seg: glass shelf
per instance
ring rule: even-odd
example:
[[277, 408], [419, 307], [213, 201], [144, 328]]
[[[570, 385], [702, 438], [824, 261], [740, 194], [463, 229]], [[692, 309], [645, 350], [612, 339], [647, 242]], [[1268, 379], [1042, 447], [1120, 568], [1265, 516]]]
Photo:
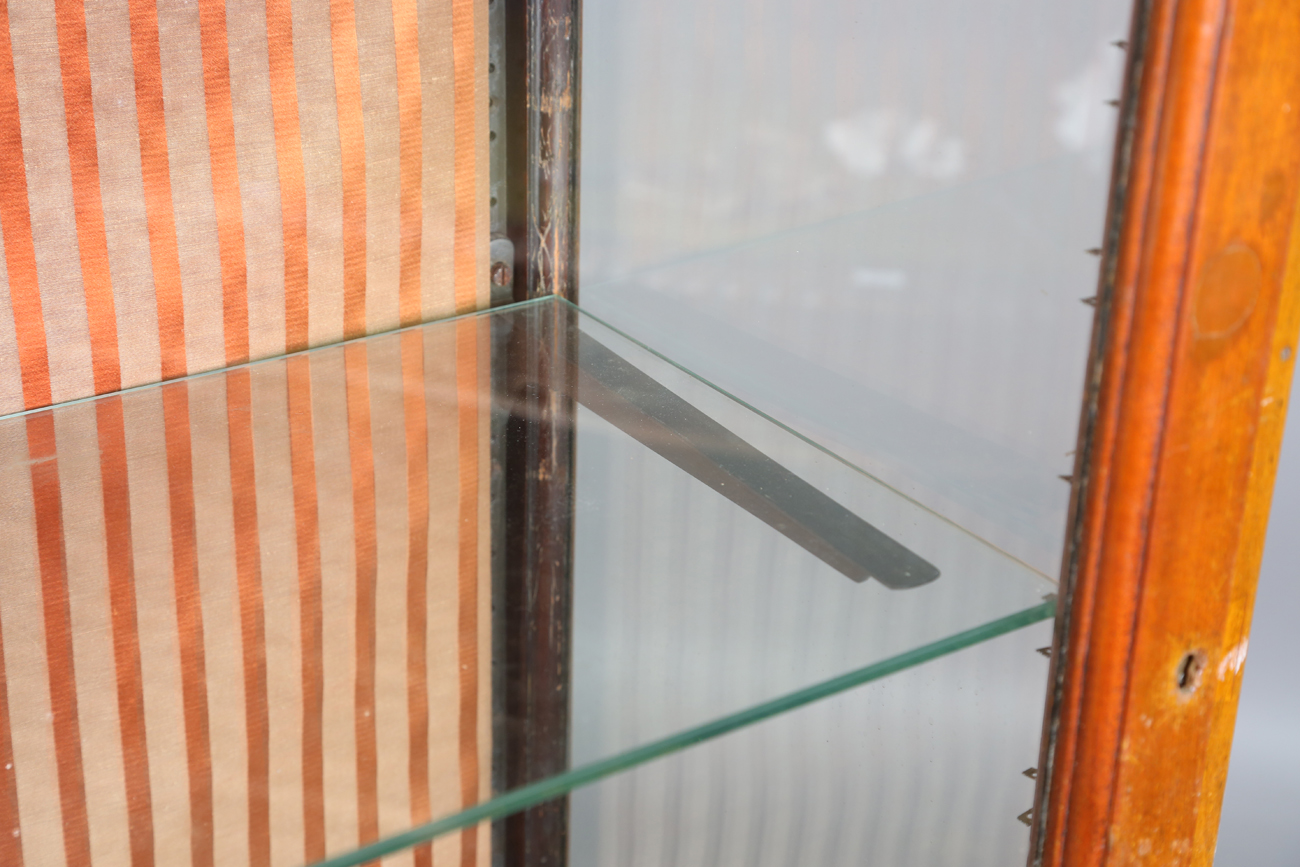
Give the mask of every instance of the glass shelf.
[[[84, 776], [89, 826], [107, 840], [147, 812], [159, 849], [211, 845], [218, 863], [236, 863], [261, 844], [282, 860], [354, 865], [557, 798], [580, 786], [1053, 616], [1055, 585], [1050, 579], [564, 301], [546, 299], [0, 420], [0, 522], [11, 549], [0, 569], [0, 611], [16, 791], [25, 847], [56, 845], [61, 802], [49, 780], [74, 757]], [[463, 833], [459, 846], [491, 847], [483, 828]]]
[[575, 768], [501, 794], [462, 811], [320, 862], [319, 867], [354, 867], [450, 833], [472, 827], [480, 823], [506, 817], [617, 774], [852, 689], [1054, 617], [1055, 603], [1050, 599], [1035, 606], [893, 656], [878, 662], [660, 739], [583, 764]]

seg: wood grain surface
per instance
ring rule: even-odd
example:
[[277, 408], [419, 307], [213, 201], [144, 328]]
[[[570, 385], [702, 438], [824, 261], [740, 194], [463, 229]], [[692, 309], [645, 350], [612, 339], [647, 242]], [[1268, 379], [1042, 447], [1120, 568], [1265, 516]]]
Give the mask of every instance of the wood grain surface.
[[1081, 428], [1072, 515], [1063, 570], [1064, 613], [1059, 617], [1030, 861], [1041, 865], [1211, 865], [1257, 575], [1300, 320], [1300, 244], [1294, 226], [1300, 179], [1300, 14], [1286, 0], [1150, 0], [1135, 15], [1098, 314]]

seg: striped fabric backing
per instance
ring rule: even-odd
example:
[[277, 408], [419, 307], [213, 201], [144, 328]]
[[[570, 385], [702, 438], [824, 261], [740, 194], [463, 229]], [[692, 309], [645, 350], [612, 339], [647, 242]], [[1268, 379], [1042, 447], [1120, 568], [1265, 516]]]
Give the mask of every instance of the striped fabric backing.
[[[43, 865], [298, 866], [475, 803], [490, 794], [490, 601], [486, 384], [488, 343], [484, 322], [458, 320], [0, 421], [0, 768], [0, 864], [11, 867]], [[413, 867], [487, 865], [486, 826], [384, 860]]]
[[[477, 405], [488, 343], [469, 322], [398, 334], [245, 368], [241, 364], [487, 306], [487, 3], [483, 0], [0, 0], [0, 415], [107, 393], [102, 399], [0, 420], [0, 865], [299, 865], [476, 802], [488, 793], [486, 418]], [[414, 866], [486, 864], [486, 836], [473, 831], [389, 860]], [[116, 395], [120, 389], [233, 366], [224, 373]]]
[[471, 0], [0, 0], [0, 395], [0, 415], [289, 352], [487, 306], [487, 1]]

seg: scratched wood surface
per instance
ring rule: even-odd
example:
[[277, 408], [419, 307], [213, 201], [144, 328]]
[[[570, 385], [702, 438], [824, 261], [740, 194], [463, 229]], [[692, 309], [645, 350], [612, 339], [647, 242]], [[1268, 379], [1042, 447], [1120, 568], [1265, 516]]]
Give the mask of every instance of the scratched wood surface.
[[1255, 588], [1300, 321], [1300, 235], [1294, 228], [1300, 177], [1300, 15], [1287, 0], [1149, 0], [1135, 12], [1129, 72], [1097, 321], [1081, 428], [1071, 525], [1063, 572], [1064, 613], [1058, 624], [1030, 861], [1047, 867], [1132, 864], [1211, 865]]

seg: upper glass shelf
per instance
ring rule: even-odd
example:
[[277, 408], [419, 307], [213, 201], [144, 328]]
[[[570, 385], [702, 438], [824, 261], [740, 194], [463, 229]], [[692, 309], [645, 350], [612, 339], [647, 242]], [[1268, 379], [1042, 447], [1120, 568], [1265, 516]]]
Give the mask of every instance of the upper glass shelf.
[[0, 566], [3, 762], [12, 766], [13, 818], [27, 851], [56, 850], [83, 836], [93, 848], [149, 845], [161, 856], [208, 852], [217, 863], [245, 863], [264, 853], [277, 863], [358, 864], [461, 828], [438, 843], [479, 859], [495, 844], [482, 824], [624, 769], [1052, 616], [1053, 581], [565, 302], [546, 299], [0, 420], [0, 530], [8, 545]]

